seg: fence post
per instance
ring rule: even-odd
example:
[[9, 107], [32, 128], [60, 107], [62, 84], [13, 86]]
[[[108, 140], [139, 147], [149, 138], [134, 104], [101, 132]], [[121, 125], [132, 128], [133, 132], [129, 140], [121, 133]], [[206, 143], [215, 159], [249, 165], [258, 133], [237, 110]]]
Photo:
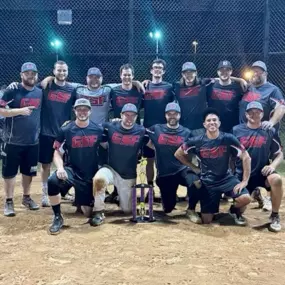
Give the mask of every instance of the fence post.
[[264, 11], [264, 34], [263, 53], [263, 59], [266, 64], [268, 64], [269, 55], [269, 51], [270, 33], [270, 0], [265, 0]]
[[128, 49], [128, 62], [132, 64], [133, 64], [134, 56], [134, 0], [129, 0], [129, 32]]

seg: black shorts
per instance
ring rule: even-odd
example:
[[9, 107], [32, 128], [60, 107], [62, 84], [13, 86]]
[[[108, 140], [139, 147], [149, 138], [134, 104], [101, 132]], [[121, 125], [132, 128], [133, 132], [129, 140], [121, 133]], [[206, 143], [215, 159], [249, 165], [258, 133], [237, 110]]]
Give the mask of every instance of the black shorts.
[[144, 145], [143, 148], [142, 153], [143, 151], [143, 157], [150, 158], [154, 158], [155, 156], [155, 151], [147, 146], [148, 145]]
[[[272, 190], [271, 189], [269, 185], [266, 181], [267, 181], [267, 177], [262, 175], [261, 172], [259, 175], [255, 175], [250, 177], [247, 187], [248, 190], [250, 194], [258, 187], [260, 187], [264, 188], [268, 191]], [[275, 171], [274, 173], [276, 173]]]
[[39, 162], [43, 164], [48, 164], [52, 163], [53, 160], [54, 150], [53, 146], [55, 139], [54, 137], [42, 135], [40, 133], [39, 140]]
[[246, 194], [249, 194], [248, 190], [244, 188], [240, 193], [236, 194], [233, 190], [236, 185], [241, 182], [236, 178], [236, 177], [230, 174], [229, 174], [219, 181], [215, 183], [212, 184], [214, 185], [203, 185], [201, 189], [201, 202], [200, 200], [201, 208], [201, 213], [214, 214], [219, 212], [219, 208], [221, 196], [223, 193], [228, 197], [230, 197], [234, 199]]
[[82, 179], [69, 167], [64, 167], [65, 171], [66, 171], [68, 176], [67, 180], [62, 180], [57, 178], [56, 171], [49, 177], [48, 182], [48, 194], [51, 196], [56, 195], [60, 193], [62, 197], [65, 196], [72, 186], [75, 190], [75, 204], [79, 206], [86, 206], [93, 207], [94, 205], [93, 188], [93, 184], [92, 180], [88, 181]]
[[101, 166], [105, 165], [106, 163], [107, 165], [108, 159], [108, 149], [103, 148], [100, 144], [98, 150], [98, 160], [99, 158], [98, 164]]
[[24, 146], [9, 144], [4, 143], [2, 147], [2, 176], [7, 179], [12, 178], [16, 176], [18, 172], [18, 168], [20, 167], [20, 173], [29, 176], [36, 176], [37, 172], [38, 155], [39, 149], [39, 145]]

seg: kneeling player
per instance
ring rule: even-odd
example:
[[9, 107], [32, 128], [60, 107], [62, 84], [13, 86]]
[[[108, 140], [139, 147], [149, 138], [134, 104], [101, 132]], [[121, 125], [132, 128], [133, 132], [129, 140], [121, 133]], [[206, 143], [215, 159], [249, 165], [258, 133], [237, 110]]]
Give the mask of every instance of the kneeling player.
[[[53, 222], [49, 229], [51, 234], [58, 234], [63, 225], [63, 220], [60, 207], [61, 195], [65, 195], [71, 187], [75, 187], [75, 201], [77, 205], [81, 206], [84, 213], [87, 217], [91, 217], [94, 204], [93, 189], [92, 179], [98, 169], [98, 148], [102, 138], [103, 128], [96, 124], [89, 121], [91, 110], [90, 102], [86, 99], [77, 99], [74, 106], [76, 120], [70, 122], [66, 125], [62, 127], [59, 135], [54, 144], [55, 152], [53, 161], [58, 169], [48, 178], [48, 192], [54, 215]], [[92, 220], [97, 226], [103, 222], [103, 213], [97, 212]], [[66, 150], [68, 158], [65, 167], [63, 161], [63, 149]], [[95, 210], [101, 210], [95, 208]]]
[[[176, 103], [170, 103], [166, 105], [165, 114], [167, 124], [157, 124], [148, 129], [146, 129], [151, 141], [149, 141], [148, 146], [155, 149], [156, 156], [157, 178], [156, 182], [160, 190], [161, 194], [162, 202], [165, 213], [170, 213], [175, 208], [176, 202], [176, 195], [179, 184], [180, 185], [186, 186], [189, 199], [189, 203], [187, 213], [188, 218], [193, 222], [197, 223], [201, 223], [200, 217], [196, 214], [195, 209], [197, 203], [199, 199], [197, 187], [200, 188], [200, 184], [199, 177], [188, 167], [182, 164], [175, 158], [174, 154], [179, 147], [190, 137], [190, 131], [179, 124], [181, 111], [179, 105]], [[201, 170], [195, 169], [199, 172]]]
[[[201, 210], [203, 223], [207, 224], [211, 222], [215, 213], [219, 212], [219, 205], [222, 192], [234, 199], [234, 204], [230, 207], [230, 212], [235, 219], [236, 224], [245, 226], [246, 222], [242, 215], [246, 205], [250, 203], [250, 196], [246, 188], [250, 174], [250, 157], [245, 149], [233, 135], [219, 131], [220, 124], [219, 113], [214, 109], [210, 108], [205, 111], [203, 119], [206, 133], [197, 137], [191, 138], [178, 149], [175, 155], [185, 166], [189, 164], [187, 152], [192, 152], [196, 154], [201, 163], [201, 174], [200, 178], [203, 185], [201, 196]], [[241, 183], [236, 177], [232, 175], [229, 169], [229, 161], [231, 155], [236, 155], [242, 160], [243, 170], [243, 177]]]
[[137, 173], [136, 173], [138, 154], [144, 142], [145, 134], [145, 128], [135, 123], [137, 119], [138, 112], [137, 107], [133, 104], [128, 103], [124, 105], [121, 115], [122, 120], [118, 122], [119, 121], [104, 124], [104, 141], [108, 141], [108, 165], [100, 168], [93, 179], [95, 200], [104, 201], [106, 188], [109, 185], [113, 185], [117, 187], [119, 196], [119, 203], [122, 210], [126, 213], [131, 213], [131, 189], [136, 183], [136, 179]]
[[[264, 187], [271, 193], [272, 207], [272, 212], [270, 218], [269, 230], [276, 232], [280, 231], [281, 229], [280, 219], [278, 214], [283, 194], [282, 181], [280, 175], [275, 172], [276, 169], [283, 160], [283, 154], [280, 146], [278, 137], [275, 134], [275, 129], [265, 130], [262, 128], [263, 106], [258, 102], [252, 102], [247, 105], [246, 112], [247, 123], [239, 125], [233, 128], [233, 133], [246, 148], [251, 157], [251, 174], [247, 188], [251, 194], [258, 187]], [[237, 159], [236, 168], [236, 172], [239, 178], [243, 176], [243, 170], [241, 166], [241, 162]], [[272, 159], [271, 163], [268, 161]]]

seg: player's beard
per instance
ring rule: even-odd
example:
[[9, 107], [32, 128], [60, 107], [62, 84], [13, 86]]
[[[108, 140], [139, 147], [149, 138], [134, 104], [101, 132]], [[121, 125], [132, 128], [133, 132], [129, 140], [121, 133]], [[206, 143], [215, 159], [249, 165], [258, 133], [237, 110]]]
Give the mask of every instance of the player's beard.
[[57, 75], [54, 77], [58, 80], [56, 81], [62, 82], [66, 81], [67, 76], [63, 75]]
[[167, 120], [167, 122], [169, 125], [169, 126], [173, 127], [177, 127], [179, 122], [178, 119], [174, 118], [171, 118]]
[[36, 79], [35, 78], [29, 79], [25, 80], [27, 79], [22, 78], [22, 83], [25, 85], [30, 87], [34, 87], [36, 83]]
[[123, 127], [127, 129], [130, 129], [134, 126], [135, 122], [128, 120], [124, 120], [123, 122], [122, 120]]
[[101, 86], [100, 82], [89, 82], [88, 86], [90, 90], [91, 89], [97, 89], [101, 87]]
[[251, 82], [253, 82], [251, 83], [255, 85], [259, 85], [263, 84], [264, 80], [262, 76], [258, 75], [254, 75], [252, 78]]

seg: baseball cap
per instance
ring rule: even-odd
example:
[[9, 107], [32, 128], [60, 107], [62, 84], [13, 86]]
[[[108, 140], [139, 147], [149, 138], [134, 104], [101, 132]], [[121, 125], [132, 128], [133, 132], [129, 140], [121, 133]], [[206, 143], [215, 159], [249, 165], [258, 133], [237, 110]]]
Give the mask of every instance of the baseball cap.
[[261, 111], [263, 111], [263, 107], [261, 103], [256, 101], [253, 101], [251, 102], [247, 105], [246, 110], [247, 111], [251, 109], [257, 109]]
[[28, 71], [31, 71], [38, 72], [37, 68], [35, 64], [31, 62], [27, 62], [23, 64], [21, 68], [21, 73]]
[[165, 112], [166, 113], [170, 111], [175, 111], [179, 113], [181, 113], [181, 110], [179, 104], [172, 102], [173, 103], [168, 103], [166, 107]]
[[257, 61], [253, 63], [252, 66], [253, 67], [258, 67], [262, 69], [266, 72], [267, 72], [267, 68], [266, 64], [262, 61]]
[[185, 62], [182, 67], [182, 72], [190, 70], [188, 71], [197, 71], [196, 65], [192, 62]]
[[134, 104], [128, 103], [124, 105], [122, 109], [121, 113], [128, 112], [133, 112], [137, 114], [138, 112], [137, 108]]
[[219, 62], [218, 69], [225, 68], [233, 69], [232, 66], [232, 65], [228, 60], [224, 60]]
[[91, 110], [91, 105], [89, 100], [84, 98], [79, 98], [81, 99], [77, 99], [75, 102], [74, 107], [75, 108], [79, 106], [85, 106], [90, 108]]
[[91, 75], [95, 75], [96, 76], [101, 77], [102, 75], [101, 71], [97, 68], [95, 67], [93, 67], [89, 69], [87, 75], [87, 76]]

